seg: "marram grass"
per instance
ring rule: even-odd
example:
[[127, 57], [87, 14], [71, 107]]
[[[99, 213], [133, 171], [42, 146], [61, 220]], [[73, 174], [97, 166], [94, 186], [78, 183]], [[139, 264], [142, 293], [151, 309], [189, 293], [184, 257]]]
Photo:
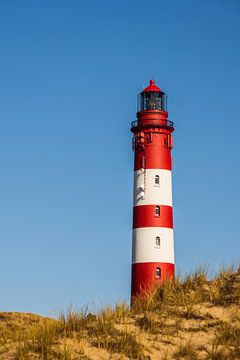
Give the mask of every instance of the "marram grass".
[[113, 307], [109, 306], [95, 314], [84, 311], [76, 311], [72, 309], [65, 313], [60, 314], [57, 320], [46, 318], [31, 314], [11, 313], [0, 313], [0, 359], [63, 359], [67, 360], [84, 359], [142, 359], [148, 360], [185, 359], [240, 360], [240, 270], [226, 269], [218, 273], [213, 279], [208, 280], [204, 270], [199, 270], [195, 274], [187, 276], [183, 279], [177, 278], [173, 281], [166, 282], [160, 287], [142, 297], [133, 299], [131, 309], [126, 303], [120, 303]]

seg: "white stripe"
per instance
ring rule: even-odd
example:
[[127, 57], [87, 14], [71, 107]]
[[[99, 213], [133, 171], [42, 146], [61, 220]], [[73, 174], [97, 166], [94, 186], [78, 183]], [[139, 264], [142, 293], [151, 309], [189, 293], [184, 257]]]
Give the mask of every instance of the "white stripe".
[[[157, 227], [148, 227], [144, 228], [139, 228], [133, 229], [132, 252], [132, 263], [156, 262], [174, 263], [174, 248], [173, 229]], [[160, 247], [156, 246], [156, 237], [160, 237]]]
[[[148, 205], [155, 204], [172, 206], [172, 176], [171, 171], [162, 169], [144, 169], [146, 170], [141, 169], [134, 172], [134, 198], [133, 200], [134, 206], [143, 205]], [[155, 176], [159, 176], [159, 185], [155, 183]]]

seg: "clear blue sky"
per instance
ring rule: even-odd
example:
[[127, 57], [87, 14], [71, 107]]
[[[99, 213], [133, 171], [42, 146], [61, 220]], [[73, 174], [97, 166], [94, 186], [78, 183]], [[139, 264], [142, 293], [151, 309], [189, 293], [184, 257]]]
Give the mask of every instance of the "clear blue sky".
[[169, 119], [175, 122], [175, 136], [173, 185], [174, 189], [175, 252], [177, 272], [192, 271], [200, 265], [206, 265], [213, 272], [221, 266], [235, 263], [239, 258], [240, 151], [239, 146], [240, 100], [239, 96], [240, 76], [240, 3], [236, 0], [175, 1], [109, 0], [98, 1], [64, 0], [1, 0], [0, 5], [0, 243], [1, 248], [0, 279], [1, 286], [0, 311], [29, 311], [50, 315], [71, 304], [105, 304], [120, 300], [129, 300], [130, 286], [133, 157], [131, 146], [130, 122], [135, 120], [137, 94], [152, 76], [168, 95]]

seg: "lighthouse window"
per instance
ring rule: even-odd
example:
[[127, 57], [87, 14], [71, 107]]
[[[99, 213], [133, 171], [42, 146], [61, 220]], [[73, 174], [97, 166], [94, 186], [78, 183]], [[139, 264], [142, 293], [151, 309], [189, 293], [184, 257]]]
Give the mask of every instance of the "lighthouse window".
[[160, 216], [160, 207], [159, 206], [155, 206], [155, 216]]
[[163, 92], [159, 91], [149, 91], [145, 92], [142, 92], [139, 97], [138, 102], [138, 107], [139, 111], [148, 110], [161, 110], [166, 111], [167, 109], [167, 101], [166, 96]]
[[158, 185], [160, 184], [160, 179], [159, 175], [155, 175], [155, 184]]
[[160, 247], [160, 238], [158, 235], [156, 238], [156, 246], [159, 247]]
[[162, 268], [158, 267], [156, 269], [156, 278], [161, 278], [161, 269]]

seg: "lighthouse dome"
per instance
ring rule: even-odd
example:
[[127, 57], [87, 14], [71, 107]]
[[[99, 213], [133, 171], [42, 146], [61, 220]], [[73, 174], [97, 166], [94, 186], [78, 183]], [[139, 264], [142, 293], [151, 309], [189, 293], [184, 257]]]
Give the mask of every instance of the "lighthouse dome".
[[144, 92], [162, 92], [160, 88], [159, 87], [155, 85], [155, 82], [152, 78], [150, 81], [150, 85], [146, 87], [143, 91]]

